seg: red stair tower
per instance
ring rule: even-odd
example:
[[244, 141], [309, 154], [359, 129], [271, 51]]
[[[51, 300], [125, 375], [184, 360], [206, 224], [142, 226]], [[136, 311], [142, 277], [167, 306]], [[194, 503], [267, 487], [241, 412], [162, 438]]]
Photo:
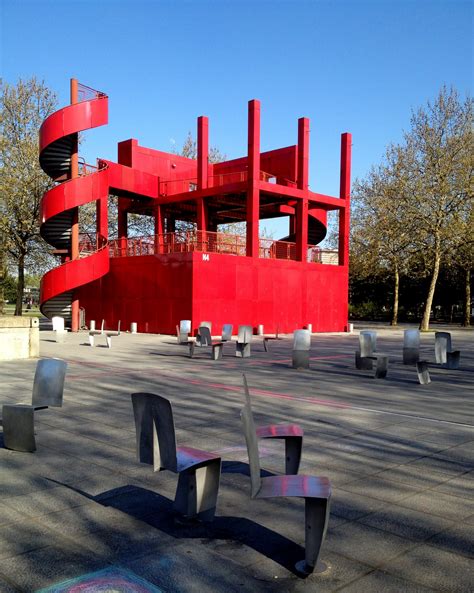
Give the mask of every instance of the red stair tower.
[[[42, 197], [41, 234], [61, 258], [61, 265], [43, 276], [41, 291], [41, 310], [46, 316], [63, 315], [76, 331], [79, 326], [79, 306], [85, 309], [86, 321], [105, 319], [108, 326], [138, 322], [139, 332], [172, 333], [180, 319], [192, 319], [194, 330], [202, 319], [213, 320], [217, 332], [224, 323], [253, 325], [264, 324], [266, 331], [288, 332], [311, 323], [314, 331], [346, 331], [348, 312], [348, 244], [349, 230], [351, 134], [342, 134], [340, 197], [323, 195], [309, 190], [309, 119], [299, 119], [296, 145], [260, 153], [260, 103], [256, 99], [249, 102], [247, 156], [214, 164], [209, 163], [209, 121], [205, 116], [197, 118], [197, 160], [143, 147], [134, 138], [118, 144], [118, 163], [98, 159], [95, 167], [81, 163], [78, 157], [78, 133], [108, 123], [108, 96], [71, 80], [71, 104], [47, 117], [40, 130], [40, 162], [43, 170], [58, 183]], [[279, 241], [259, 238], [259, 220], [289, 216], [289, 233]], [[319, 247], [327, 232], [327, 211], [339, 210], [339, 249], [332, 252]], [[155, 231], [144, 237], [129, 236], [127, 218], [130, 213], [153, 216]], [[80, 208], [91, 202], [96, 203], [96, 234], [80, 235]], [[110, 194], [118, 197], [118, 237], [108, 238], [108, 203]], [[218, 225], [246, 221], [246, 236], [235, 236], [220, 232]]]

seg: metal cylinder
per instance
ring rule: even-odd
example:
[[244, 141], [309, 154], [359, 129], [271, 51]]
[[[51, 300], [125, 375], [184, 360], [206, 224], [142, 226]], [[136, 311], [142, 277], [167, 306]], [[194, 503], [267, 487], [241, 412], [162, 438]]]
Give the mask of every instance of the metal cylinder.
[[130, 331], [132, 334], [136, 334], [137, 332], [137, 324], [136, 322], [132, 322], [130, 327]]
[[264, 328], [263, 324], [259, 324], [261, 325], [258, 325], [257, 330], [257, 335], [263, 335], [264, 331]]
[[95, 320], [90, 320], [90, 328], [88, 329], [93, 330], [95, 330], [96, 329]]

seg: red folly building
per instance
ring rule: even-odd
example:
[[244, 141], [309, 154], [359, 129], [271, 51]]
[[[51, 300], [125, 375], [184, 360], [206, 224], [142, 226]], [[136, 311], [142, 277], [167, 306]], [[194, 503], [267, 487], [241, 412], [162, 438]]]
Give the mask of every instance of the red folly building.
[[[312, 323], [313, 331], [346, 331], [348, 315], [348, 244], [349, 230], [351, 134], [342, 134], [339, 198], [311, 192], [308, 183], [309, 157], [309, 119], [298, 119], [297, 145], [260, 152], [260, 102], [252, 99], [248, 106], [248, 151], [246, 156], [213, 164], [209, 162], [209, 121], [203, 116], [197, 119], [197, 160], [140, 146], [135, 138], [118, 143], [118, 163], [98, 159], [96, 166], [85, 165], [78, 157], [78, 132], [108, 124], [108, 96], [71, 81], [71, 103], [45, 119], [40, 131], [40, 164], [56, 185], [44, 195], [41, 207], [41, 234], [61, 259], [62, 264], [43, 275], [41, 290], [41, 310], [47, 317], [62, 315], [76, 331], [80, 324], [80, 309], [85, 313], [85, 321], [105, 319], [107, 328], [121, 320], [123, 328], [136, 321], [140, 332], [173, 333], [180, 319], [191, 319], [194, 330], [204, 318], [214, 322], [216, 334], [224, 323], [254, 325], [263, 324], [266, 331], [288, 332]], [[259, 220], [289, 216], [289, 236], [277, 241], [259, 238]], [[339, 244], [337, 252], [328, 253], [317, 246], [327, 233], [327, 211], [339, 211]], [[133, 213], [154, 217], [154, 232], [146, 237], [129, 236], [126, 215]], [[80, 234], [81, 208], [95, 202], [95, 234]], [[114, 216], [118, 216], [118, 237], [109, 238], [109, 195], [117, 196]], [[218, 225], [246, 221], [245, 237], [219, 232]]]

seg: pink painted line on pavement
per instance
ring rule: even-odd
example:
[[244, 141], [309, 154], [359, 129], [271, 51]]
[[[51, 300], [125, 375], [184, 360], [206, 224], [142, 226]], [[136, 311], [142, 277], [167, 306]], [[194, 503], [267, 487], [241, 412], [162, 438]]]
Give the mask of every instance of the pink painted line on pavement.
[[[315, 398], [306, 398], [279, 393], [267, 390], [252, 389], [252, 393], [260, 396], [278, 399], [283, 399], [291, 401], [297, 401], [330, 407], [347, 409], [353, 407], [349, 404], [336, 402], [330, 400], [326, 400]], [[236, 392], [241, 391], [242, 387], [209, 382], [198, 379], [192, 379], [179, 377], [179, 381], [191, 384], [215, 388], [220, 390]], [[131, 370], [123, 370], [113, 366], [109, 365], [110, 371], [105, 371], [88, 375], [88, 379], [92, 376], [111, 375], [111, 371], [114, 375], [123, 374], [130, 374]], [[155, 369], [142, 369], [139, 375], [157, 375], [169, 378], [176, 378], [176, 374], [172, 373], [161, 372]], [[68, 378], [83, 378], [83, 376], [71, 374]], [[91, 362], [89, 366], [99, 366]]]

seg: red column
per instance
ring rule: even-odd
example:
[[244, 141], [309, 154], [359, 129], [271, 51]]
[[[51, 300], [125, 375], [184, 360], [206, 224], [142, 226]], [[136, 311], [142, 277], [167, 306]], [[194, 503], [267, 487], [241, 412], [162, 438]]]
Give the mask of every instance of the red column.
[[[71, 231], [71, 260], [79, 259], [79, 212], [77, 207], [73, 209], [73, 217]], [[75, 134], [71, 157], [70, 179], [74, 179], [79, 176], [78, 165], [78, 134]], [[79, 328], [79, 302], [73, 291], [73, 298], [71, 306], [71, 328], [73, 332], [77, 332]], [[70, 101], [72, 105], [78, 102], [78, 83], [77, 79], [70, 79]]]
[[198, 235], [197, 239], [201, 249], [206, 251], [207, 240], [208, 214], [208, 210], [207, 205], [204, 198], [198, 198], [196, 202], [197, 212], [197, 227]]
[[341, 163], [340, 186], [340, 196], [345, 202], [339, 213], [339, 265], [348, 265], [349, 261], [349, 241], [350, 219], [350, 196], [351, 174], [351, 153], [352, 135], [348, 133], [341, 134]]
[[107, 198], [102, 198], [96, 201], [96, 221], [97, 243], [97, 249], [100, 249], [104, 245], [108, 238], [108, 202]]
[[198, 185], [198, 189], [203, 189], [208, 187], [208, 170], [209, 148], [209, 123], [208, 118], [204, 116], [200, 116], [198, 119], [197, 140], [197, 153]]
[[298, 199], [296, 206], [296, 259], [299, 261], [306, 261], [307, 257], [308, 243], [308, 201], [309, 173], [309, 137], [310, 131], [308, 118], [300, 118], [298, 121], [298, 151], [297, 174], [297, 187], [305, 192], [304, 197]]
[[248, 175], [247, 208], [246, 251], [246, 256], [259, 257], [259, 216], [260, 194], [259, 186], [260, 178], [260, 102], [257, 100], [250, 100], [248, 106]]
[[[209, 125], [208, 118], [204, 116], [198, 117], [197, 140], [197, 170], [198, 176], [197, 180], [198, 190], [207, 188], [208, 184], [208, 169], [209, 147]], [[202, 197], [197, 199], [196, 203], [197, 211], [197, 220], [198, 242], [199, 248], [205, 250], [207, 225], [207, 205]]]
[[164, 220], [161, 206], [157, 205], [154, 209], [155, 225], [155, 254], [161, 253], [161, 247], [163, 239], [164, 229]]
[[122, 256], [126, 254], [128, 232], [127, 215], [126, 205], [123, 198], [118, 198], [118, 236], [121, 254]]

